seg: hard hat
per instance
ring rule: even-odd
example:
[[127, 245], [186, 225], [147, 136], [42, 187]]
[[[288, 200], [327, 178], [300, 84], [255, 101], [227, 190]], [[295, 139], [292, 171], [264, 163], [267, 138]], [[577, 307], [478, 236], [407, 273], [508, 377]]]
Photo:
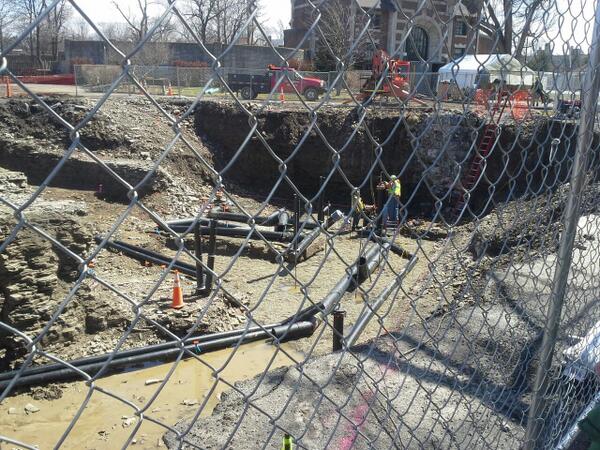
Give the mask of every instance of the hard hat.
[[392, 180], [396, 180], [397, 178], [395, 175], [391, 175], [390, 179]]

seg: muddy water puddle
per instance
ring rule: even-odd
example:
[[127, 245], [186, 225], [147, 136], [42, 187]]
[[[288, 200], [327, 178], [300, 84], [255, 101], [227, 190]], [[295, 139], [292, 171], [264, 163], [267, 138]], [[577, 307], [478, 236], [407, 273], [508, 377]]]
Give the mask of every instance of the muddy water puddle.
[[[157, 394], [161, 385], [145, 383], [165, 379], [174, 364], [160, 365], [137, 371], [113, 375], [99, 380], [96, 385], [105, 392], [94, 390], [83, 412], [61, 447], [71, 449], [114, 449], [123, 447], [134, 432], [134, 448], [147, 449], [163, 448], [162, 435], [168, 430], [148, 420], [143, 420], [136, 432], [138, 423], [135, 408], [126, 401], [141, 409], [146, 408], [144, 415], [170, 426], [183, 419], [191, 418], [209, 397], [202, 415], [210, 414], [222, 392], [231, 388], [221, 381], [215, 382], [212, 371], [220, 369], [231, 355], [231, 349], [201, 355], [205, 365], [193, 358], [179, 363], [162, 390]], [[82, 382], [66, 384], [61, 398], [56, 400], [35, 400], [27, 393], [5, 399], [0, 406], [0, 435], [41, 449], [52, 448], [57, 444], [91, 390]], [[266, 370], [294, 364], [288, 356], [267, 343], [252, 343], [239, 348], [218, 377], [232, 384], [237, 381], [248, 379]], [[304, 360], [303, 356], [285, 343], [281, 348], [298, 361]], [[0, 442], [0, 450], [20, 447]], [[115, 398], [110, 395], [118, 396], [121, 400]]]

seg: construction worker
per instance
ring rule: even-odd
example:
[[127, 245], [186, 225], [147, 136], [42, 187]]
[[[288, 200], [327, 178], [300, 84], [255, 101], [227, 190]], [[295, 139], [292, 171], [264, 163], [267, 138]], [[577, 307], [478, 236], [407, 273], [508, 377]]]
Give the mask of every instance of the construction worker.
[[388, 220], [398, 223], [398, 211], [401, 194], [401, 184], [399, 179], [394, 175], [392, 175], [389, 182], [380, 184], [377, 188], [387, 190], [388, 197], [383, 210], [383, 227], [386, 228]]
[[352, 195], [352, 203], [351, 210], [349, 215], [352, 219], [352, 231], [356, 230], [361, 217], [363, 218], [363, 227], [365, 226], [368, 219], [369, 214], [375, 211], [376, 207], [375, 205], [365, 205], [365, 204], [358, 191], [354, 191]]
[[545, 104], [549, 101], [546, 94], [542, 83], [539, 77], [537, 77], [531, 88], [531, 94], [533, 102], [533, 105], [537, 107], [538, 103], [541, 100]]

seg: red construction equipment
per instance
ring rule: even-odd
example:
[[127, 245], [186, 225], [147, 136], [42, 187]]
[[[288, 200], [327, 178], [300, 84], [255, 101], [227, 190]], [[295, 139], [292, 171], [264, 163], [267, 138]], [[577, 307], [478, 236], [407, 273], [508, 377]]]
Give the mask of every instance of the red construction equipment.
[[[374, 55], [372, 61], [372, 74], [362, 87], [357, 99], [362, 101], [368, 98], [374, 93], [379, 96], [392, 97], [405, 101], [413, 101], [424, 106], [428, 105], [410, 93], [409, 74], [410, 70], [410, 62], [390, 58], [386, 51], [379, 49]], [[385, 78], [378, 87], [377, 84], [385, 72]]]
[[507, 92], [501, 92], [498, 96], [495, 104], [492, 109], [489, 122], [484, 126], [483, 135], [478, 145], [475, 155], [472, 160], [468, 172], [459, 185], [453, 191], [452, 196], [454, 203], [452, 210], [453, 220], [459, 217], [465, 205], [465, 194], [473, 189], [479, 181], [486, 159], [496, 141], [500, 124], [507, 105], [510, 101], [510, 94]]
[[531, 117], [531, 108], [533, 101], [530, 91], [526, 90], [518, 90], [513, 93], [511, 100], [512, 108], [512, 114], [514, 119], [518, 121], [527, 118]]

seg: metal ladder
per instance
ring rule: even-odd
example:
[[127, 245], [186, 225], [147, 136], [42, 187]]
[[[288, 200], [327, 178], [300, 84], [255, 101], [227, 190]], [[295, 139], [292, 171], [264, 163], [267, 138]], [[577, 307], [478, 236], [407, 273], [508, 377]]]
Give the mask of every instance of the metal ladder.
[[484, 126], [482, 138], [479, 142], [478, 146], [467, 173], [463, 178], [461, 183], [462, 187], [455, 187], [451, 198], [453, 198], [452, 218], [456, 220], [461, 214], [466, 202], [465, 197], [466, 192], [472, 190], [478, 182], [482, 172], [485, 160], [495, 144], [503, 114], [509, 101], [510, 96], [506, 92], [506, 95], [500, 95], [496, 105], [493, 108], [489, 123]]

